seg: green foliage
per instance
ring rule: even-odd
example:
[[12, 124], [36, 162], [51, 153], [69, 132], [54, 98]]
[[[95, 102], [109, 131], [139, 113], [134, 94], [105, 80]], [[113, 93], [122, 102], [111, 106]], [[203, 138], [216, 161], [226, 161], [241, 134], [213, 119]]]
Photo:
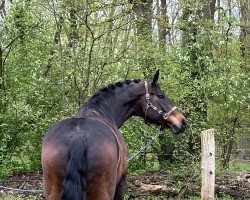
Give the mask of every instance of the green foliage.
[[[169, 27], [169, 42], [163, 45], [159, 43], [158, 27], [152, 22], [152, 30], [138, 36], [138, 32], [143, 33], [137, 23], [135, 15], [139, 15], [130, 3], [118, 0], [112, 2], [62, 1], [55, 3], [48, 1], [15, 1], [6, 8], [6, 16], [1, 20], [0, 33], [1, 37], [0, 72], [0, 176], [5, 176], [17, 172], [37, 170], [41, 168], [40, 159], [41, 143], [43, 135], [52, 124], [61, 119], [73, 116], [79, 107], [101, 86], [120, 80], [139, 78], [150, 78], [156, 69], [160, 69], [161, 75], [160, 83], [167, 96], [185, 113], [190, 127], [184, 135], [175, 135], [166, 130], [165, 135], [144, 153], [135, 158], [129, 166], [131, 172], [152, 169], [157, 170], [173, 163], [177, 165], [181, 163], [198, 163], [200, 158], [200, 132], [207, 128], [215, 128], [220, 160], [224, 167], [228, 166], [230, 156], [239, 138], [249, 137], [248, 119], [249, 81], [247, 70], [249, 65], [242, 56], [238, 32], [240, 19], [229, 15], [222, 9], [217, 12], [221, 20], [204, 19], [199, 15], [204, 6], [202, 1], [179, 1], [180, 9], [187, 15]], [[123, 126], [122, 130], [128, 146], [130, 157], [144, 145], [158, 132], [158, 128], [145, 125], [142, 119], [132, 118]], [[159, 154], [168, 154], [164, 162], [160, 161]], [[144, 26], [146, 22], [142, 20], [139, 26]]]

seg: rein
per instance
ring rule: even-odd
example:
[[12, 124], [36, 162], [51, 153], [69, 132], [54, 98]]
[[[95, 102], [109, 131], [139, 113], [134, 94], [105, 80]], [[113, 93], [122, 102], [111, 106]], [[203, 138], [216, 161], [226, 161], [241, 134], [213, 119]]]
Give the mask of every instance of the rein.
[[150, 100], [150, 96], [148, 88], [148, 82], [146, 81], [144, 81], [145, 85], [145, 89], [146, 93], [145, 96], [147, 105], [146, 106], [146, 110], [144, 119], [146, 123], [147, 112], [149, 108], [151, 108], [157, 112], [162, 116], [164, 120], [167, 120], [172, 113], [176, 110], [178, 109], [176, 108], [178, 107], [174, 106], [167, 112], [165, 112], [160, 109], [154, 105], [152, 103]]
[[146, 150], [146, 148], [150, 146], [157, 140], [159, 136], [163, 134], [161, 128], [160, 130], [157, 135], [156, 135], [148, 142], [147, 143], [145, 146], [141, 147], [141, 149], [129, 158], [128, 157], [127, 162], [129, 162], [133, 159], [138, 155]]

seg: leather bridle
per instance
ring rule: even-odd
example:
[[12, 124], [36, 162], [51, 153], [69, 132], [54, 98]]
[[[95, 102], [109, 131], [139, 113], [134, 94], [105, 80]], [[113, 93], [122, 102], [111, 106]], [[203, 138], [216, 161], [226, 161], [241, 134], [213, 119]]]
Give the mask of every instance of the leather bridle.
[[150, 100], [150, 96], [148, 88], [148, 84], [146, 80], [145, 82], [144, 80], [145, 86], [146, 95], [145, 93], [146, 103], [146, 108], [144, 120], [146, 121], [147, 113], [148, 109], [151, 108], [157, 112], [162, 116], [164, 120], [167, 120], [172, 113], [176, 110], [178, 109], [176, 108], [178, 107], [174, 106], [167, 112], [165, 112], [160, 109], [154, 105], [152, 103]]

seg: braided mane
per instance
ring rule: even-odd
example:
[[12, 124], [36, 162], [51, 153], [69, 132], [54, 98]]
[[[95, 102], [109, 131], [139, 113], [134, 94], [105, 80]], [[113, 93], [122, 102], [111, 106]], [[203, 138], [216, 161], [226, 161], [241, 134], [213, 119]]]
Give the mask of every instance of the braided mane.
[[138, 83], [142, 80], [138, 79], [135, 79], [131, 80], [127, 80], [120, 82], [122, 81], [117, 82], [113, 84], [109, 84], [109, 85], [103, 87], [96, 92], [94, 94], [89, 100], [90, 101], [94, 98], [98, 96], [103, 93], [110, 92], [108, 91], [115, 90], [117, 88], [119, 88], [123, 86], [124, 85], [128, 85], [132, 83]]

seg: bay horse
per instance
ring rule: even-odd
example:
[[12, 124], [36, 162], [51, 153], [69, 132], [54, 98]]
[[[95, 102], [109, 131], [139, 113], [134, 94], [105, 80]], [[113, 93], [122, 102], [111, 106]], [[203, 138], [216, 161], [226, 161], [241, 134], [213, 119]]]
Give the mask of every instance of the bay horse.
[[116, 200], [120, 200], [124, 199], [126, 187], [127, 163], [127, 151], [124, 139], [119, 129], [130, 116], [139, 116], [144, 118], [145, 122], [153, 123], [165, 127], [169, 127], [175, 133], [181, 133], [185, 131], [186, 127], [185, 117], [171, 102], [164, 94], [157, 83], [159, 75], [158, 70], [150, 81], [133, 80], [128, 80], [109, 85], [96, 92], [79, 110], [74, 118], [66, 119], [58, 122], [48, 130], [43, 140], [42, 147], [42, 164], [44, 184], [44, 195], [47, 200]]

